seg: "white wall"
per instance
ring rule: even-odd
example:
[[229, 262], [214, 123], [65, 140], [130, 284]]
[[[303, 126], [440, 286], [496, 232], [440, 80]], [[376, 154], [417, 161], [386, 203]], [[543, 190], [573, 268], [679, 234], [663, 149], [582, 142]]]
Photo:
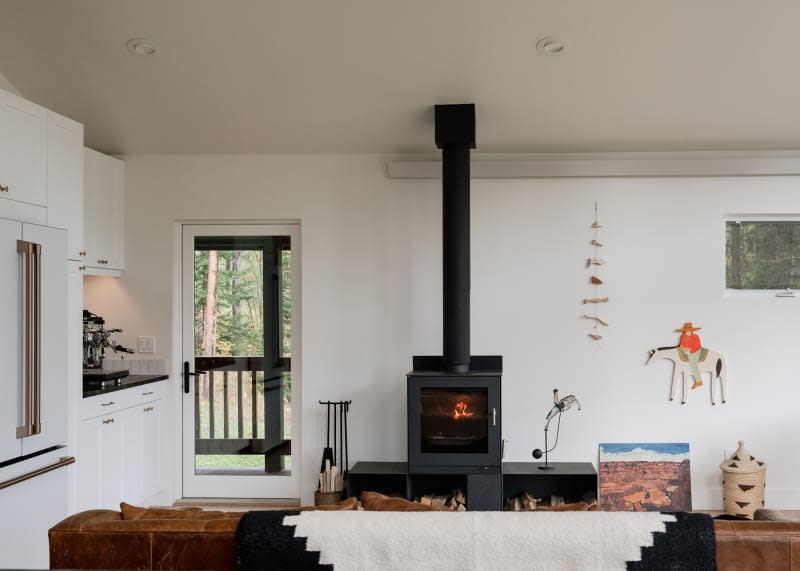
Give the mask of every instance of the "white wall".
[[[798, 433], [796, 348], [800, 334], [798, 301], [724, 299], [724, 214], [729, 213], [800, 213], [800, 181], [796, 177], [730, 178], [475, 180], [472, 187], [472, 353], [504, 355], [503, 395], [506, 460], [527, 461], [533, 448], [542, 446], [542, 427], [554, 387], [579, 396], [585, 410], [564, 416], [556, 461], [597, 461], [598, 442], [690, 441], [695, 508], [721, 507], [720, 461], [742, 438], [753, 453], [767, 461], [767, 506], [800, 508], [800, 459], [792, 443]], [[175, 374], [181, 357], [171, 354], [170, 341], [178, 316], [172, 314], [175, 222], [188, 219], [300, 219], [302, 224], [303, 502], [310, 502], [323, 443], [324, 412], [316, 400], [352, 398], [350, 459], [357, 460], [405, 460], [405, 377], [413, 355], [441, 352], [440, 190], [438, 181], [394, 181], [385, 176], [385, 156], [139, 156], [126, 159], [126, 271], [121, 280], [87, 280], [86, 297], [93, 310], [127, 331], [118, 340], [133, 345], [137, 335], [156, 335], [158, 357], [170, 359]], [[675, 344], [684, 321], [699, 323], [704, 344], [728, 356], [729, 402], [711, 407], [708, 384], [692, 392], [686, 405], [667, 401], [671, 368], [667, 361], [644, 367], [650, 347]], [[593, 202], [599, 202], [606, 265], [601, 272], [611, 301], [601, 312], [611, 326], [600, 343], [590, 340], [581, 299], [592, 295], [584, 262], [591, 254]]]

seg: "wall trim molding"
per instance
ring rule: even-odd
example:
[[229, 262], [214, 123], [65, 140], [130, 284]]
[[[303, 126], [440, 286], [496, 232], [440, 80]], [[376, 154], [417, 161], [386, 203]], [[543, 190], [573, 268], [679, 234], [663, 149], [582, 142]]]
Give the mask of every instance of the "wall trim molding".
[[[736, 176], [800, 176], [800, 151], [698, 151], [691, 152], [580, 153], [572, 154], [494, 155], [472, 154], [471, 175], [474, 179], [572, 178], [653, 177], [713, 177]], [[387, 175], [394, 179], [441, 179], [441, 160], [426, 157], [418, 159], [401, 159], [389, 160], [387, 164]]]

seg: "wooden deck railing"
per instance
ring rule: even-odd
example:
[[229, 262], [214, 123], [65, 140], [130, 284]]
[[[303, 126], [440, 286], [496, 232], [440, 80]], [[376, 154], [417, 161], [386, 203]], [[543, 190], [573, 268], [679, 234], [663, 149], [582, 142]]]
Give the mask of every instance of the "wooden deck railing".
[[[238, 454], [264, 454], [267, 472], [281, 471], [281, 456], [291, 455], [291, 440], [284, 438], [283, 384], [290, 367], [288, 358], [280, 367], [265, 367], [265, 359], [261, 357], [195, 357], [195, 366], [197, 371], [206, 371], [205, 375], [195, 377], [195, 454], [233, 455]], [[221, 431], [218, 423], [219, 415], [221, 406]], [[231, 411], [235, 403], [235, 416]]]

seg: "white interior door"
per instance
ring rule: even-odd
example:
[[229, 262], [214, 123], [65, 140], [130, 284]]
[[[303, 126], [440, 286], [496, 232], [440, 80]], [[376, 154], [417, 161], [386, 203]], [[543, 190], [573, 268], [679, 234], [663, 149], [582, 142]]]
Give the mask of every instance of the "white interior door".
[[184, 225], [182, 234], [183, 370], [192, 373], [183, 377], [183, 497], [266, 498], [299, 498], [300, 467], [299, 376], [300, 363], [299, 226], [291, 224], [217, 224], [209, 225]]

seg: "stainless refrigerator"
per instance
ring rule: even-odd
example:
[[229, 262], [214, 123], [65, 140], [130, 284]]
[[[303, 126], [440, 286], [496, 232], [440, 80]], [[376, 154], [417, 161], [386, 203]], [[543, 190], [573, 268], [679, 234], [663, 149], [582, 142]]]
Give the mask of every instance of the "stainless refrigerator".
[[0, 533], [4, 546], [0, 551], [0, 568], [49, 568], [47, 529], [67, 515], [70, 508], [71, 464], [75, 461], [69, 452], [68, 441], [70, 396], [67, 365], [67, 242], [66, 231], [0, 218], [0, 385]]

